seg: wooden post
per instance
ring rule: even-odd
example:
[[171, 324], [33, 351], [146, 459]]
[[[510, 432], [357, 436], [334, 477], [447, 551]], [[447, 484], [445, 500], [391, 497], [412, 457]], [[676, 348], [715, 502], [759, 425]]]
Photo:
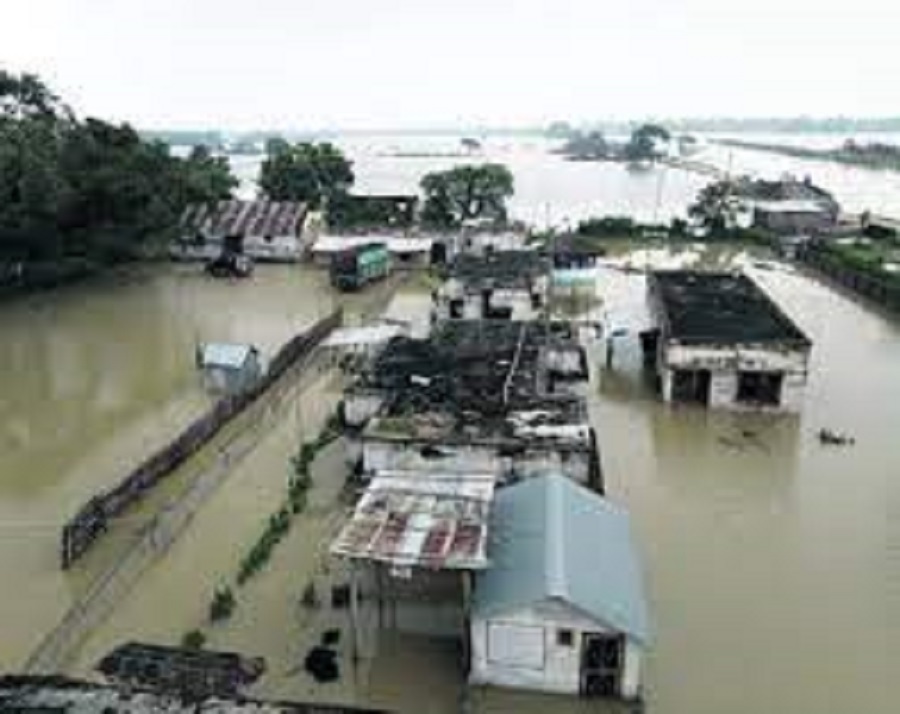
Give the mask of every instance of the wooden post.
[[607, 343], [606, 348], [606, 368], [612, 368], [613, 362], [614, 344], [612, 335], [608, 335], [606, 339]]
[[351, 627], [352, 647], [351, 652], [354, 665], [354, 670], [356, 670], [359, 659], [360, 646], [359, 627], [358, 591], [357, 568], [356, 564], [351, 559], [350, 568], [350, 607]]

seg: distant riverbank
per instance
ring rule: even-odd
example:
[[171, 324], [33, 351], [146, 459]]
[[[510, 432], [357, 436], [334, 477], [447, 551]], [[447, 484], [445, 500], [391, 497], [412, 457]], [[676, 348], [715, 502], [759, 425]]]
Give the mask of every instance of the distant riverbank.
[[885, 145], [863, 145], [849, 144], [833, 149], [819, 149], [797, 146], [730, 139], [720, 139], [713, 142], [724, 146], [773, 153], [797, 158], [829, 161], [878, 170], [900, 171], [900, 147]]

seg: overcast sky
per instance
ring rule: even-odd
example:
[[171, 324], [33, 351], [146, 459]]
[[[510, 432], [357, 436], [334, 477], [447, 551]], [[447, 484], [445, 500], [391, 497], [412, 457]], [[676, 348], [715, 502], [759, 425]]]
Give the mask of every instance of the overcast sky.
[[650, 116], [900, 114], [900, 6], [896, 0], [611, 0], [3, 0], [0, 15], [0, 65], [39, 73], [81, 113], [132, 121], [141, 127], [310, 128], [368, 128], [467, 125], [537, 125], [560, 117], [577, 121]]

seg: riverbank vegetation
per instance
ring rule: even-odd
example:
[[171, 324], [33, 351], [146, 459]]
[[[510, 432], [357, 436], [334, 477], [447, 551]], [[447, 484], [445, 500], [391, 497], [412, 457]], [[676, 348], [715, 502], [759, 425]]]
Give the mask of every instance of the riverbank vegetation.
[[224, 159], [213, 157], [207, 148], [197, 147], [184, 159], [172, 155], [164, 142], [146, 140], [129, 124], [114, 124], [94, 117], [80, 118], [37, 77], [0, 71], [0, 287], [15, 288], [52, 285], [113, 263], [151, 256], [172, 237], [187, 204], [228, 198], [237, 183]]
[[723, 139], [718, 142], [724, 146], [768, 152], [796, 158], [829, 161], [878, 170], [900, 171], [900, 146], [876, 142], [868, 143], [859, 143], [851, 139], [838, 147], [830, 149], [815, 149], [807, 147], [731, 139]]

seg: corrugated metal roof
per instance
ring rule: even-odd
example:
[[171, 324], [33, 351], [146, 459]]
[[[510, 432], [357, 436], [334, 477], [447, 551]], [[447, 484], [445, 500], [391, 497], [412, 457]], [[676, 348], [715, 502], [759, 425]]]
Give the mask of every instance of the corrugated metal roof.
[[474, 615], [483, 618], [499, 615], [552, 598], [561, 599], [587, 615], [644, 643], [649, 637], [648, 618], [639, 563], [632, 540], [628, 514], [605, 499], [561, 475], [551, 474], [530, 479], [498, 491], [494, 501], [489, 549], [490, 568], [477, 575], [473, 597]]
[[187, 208], [182, 216], [181, 225], [184, 230], [222, 237], [234, 235], [273, 236], [299, 235], [308, 208], [305, 203], [288, 201], [280, 202], [264, 200], [253, 201], [227, 200], [213, 205], [203, 203], [193, 204]]
[[241, 344], [219, 343], [208, 343], [202, 346], [201, 355], [201, 362], [202, 366], [213, 366], [239, 368], [243, 367], [246, 361], [254, 349], [251, 345]]
[[437, 569], [479, 569], [487, 566], [485, 550], [489, 509], [494, 490], [494, 478], [489, 475], [434, 474], [413, 476], [387, 472], [374, 477], [359, 503], [350, 522], [346, 524], [330, 548], [333, 555], [380, 562], [401, 567], [413, 566]]

